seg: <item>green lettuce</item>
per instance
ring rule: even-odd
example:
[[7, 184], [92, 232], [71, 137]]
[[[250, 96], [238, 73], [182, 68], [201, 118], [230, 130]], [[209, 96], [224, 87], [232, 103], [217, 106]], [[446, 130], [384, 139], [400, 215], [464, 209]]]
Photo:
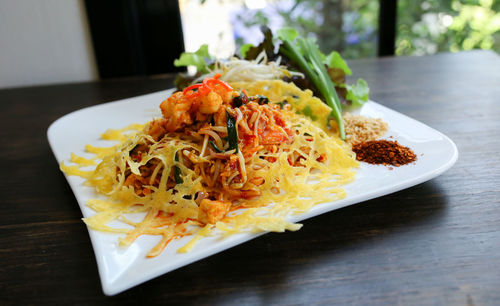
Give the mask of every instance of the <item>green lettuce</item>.
[[356, 107], [360, 107], [361, 106], [368, 101], [369, 97], [369, 88], [367, 82], [362, 79], [358, 79], [357, 83], [352, 85], [346, 85], [347, 92], [346, 99], [352, 102], [352, 106]]
[[325, 64], [330, 68], [337, 68], [343, 70], [346, 75], [352, 75], [352, 71], [351, 70], [347, 64], [338, 52], [334, 51], [333, 51], [325, 57]]
[[247, 52], [251, 49], [250, 48], [254, 47], [253, 44], [249, 43], [247, 43], [243, 45], [240, 48], [240, 52], [241, 58], [245, 59], [246, 57]]
[[215, 59], [211, 56], [208, 51], [208, 44], [203, 44], [197, 51], [193, 52], [183, 52], [179, 59], [174, 60], [174, 66], [178, 67], [187, 66], [196, 66], [197, 72], [201, 72], [203, 74], [208, 72], [208, 62], [209, 62]]
[[294, 41], [297, 36], [298, 36], [298, 32], [293, 28], [289, 27], [284, 27], [276, 31], [276, 36], [283, 41], [286, 40], [290, 41]]

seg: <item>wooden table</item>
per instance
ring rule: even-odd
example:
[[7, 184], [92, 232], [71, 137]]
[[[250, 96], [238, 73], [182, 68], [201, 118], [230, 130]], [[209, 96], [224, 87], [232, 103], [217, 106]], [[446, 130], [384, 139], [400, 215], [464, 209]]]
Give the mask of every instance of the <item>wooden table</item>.
[[84, 107], [172, 87], [172, 78], [137, 79], [0, 90], [1, 112], [1, 208], [0, 219], [1, 243], [0, 304], [88, 304], [153, 302], [180, 304], [381, 304], [500, 305], [500, 57], [492, 52], [476, 51], [432, 56], [371, 59], [352, 61], [351, 66], [357, 77], [364, 77], [370, 85], [372, 99], [423, 122], [444, 133], [456, 142], [460, 153], [459, 160], [453, 168], [439, 177], [409, 189], [322, 215], [304, 222], [305, 226], [299, 232], [279, 234], [272, 233], [167, 274], [113, 297], [105, 297], [101, 290], [95, 259], [79, 207], [48, 146], [46, 131], [50, 123], [65, 114]]

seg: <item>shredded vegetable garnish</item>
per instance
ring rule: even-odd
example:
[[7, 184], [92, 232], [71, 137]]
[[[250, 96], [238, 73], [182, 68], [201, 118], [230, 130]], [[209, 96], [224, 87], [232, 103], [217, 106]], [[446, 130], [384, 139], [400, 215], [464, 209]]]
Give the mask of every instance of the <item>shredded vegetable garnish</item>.
[[[284, 103], [284, 91], [291, 90], [296, 100], [309, 95], [281, 81], [262, 81], [249, 86], [248, 90], [239, 89], [244, 83], [224, 83], [217, 75], [181, 92], [175, 93], [159, 105], [163, 116], [150, 122], [134, 134], [123, 131], [107, 131], [103, 136], [114, 134], [112, 138], [121, 141], [118, 145], [104, 149], [88, 147], [89, 151], [102, 160], [93, 171], [85, 171], [79, 168], [91, 167], [91, 160], [75, 157], [70, 160], [78, 166], [61, 164], [61, 169], [69, 175], [79, 175], [86, 179], [86, 185], [94, 188], [98, 194], [106, 195], [106, 200], [94, 200], [87, 203], [97, 214], [83, 220], [92, 229], [124, 234], [119, 240], [121, 245], [129, 245], [143, 235], [158, 235], [163, 238], [146, 256], [157, 257], [171, 240], [189, 236], [194, 236], [179, 252], [189, 252], [202, 237], [213, 235], [227, 235], [246, 232], [298, 230], [301, 226], [286, 219], [293, 214], [306, 212], [317, 204], [342, 198], [346, 195], [341, 186], [352, 181], [358, 164], [350, 147], [336, 135], [329, 135], [324, 129], [304, 115], [299, 102]], [[132, 213], [141, 213], [146, 216], [137, 222], [128, 216]], [[124, 225], [119, 228], [109, 224], [116, 219]]]
[[268, 61], [265, 52], [261, 52], [255, 60], [246, 60], [234, 58], [224, 61], [216, 61], [213, 68], [206, 74], [204, 74], [194, 80], [193, 83], [197, 83], [201, 81], [205, 78], [219, 74], [221, 75], [220, 79], [229, 82], [253, 81], [262, 80], [271, 80], [280, 79], [284, 77], [303, 76], [303, 73], [288, 70], [283, 66], [280, 65], [280, 60], [274, 61]]

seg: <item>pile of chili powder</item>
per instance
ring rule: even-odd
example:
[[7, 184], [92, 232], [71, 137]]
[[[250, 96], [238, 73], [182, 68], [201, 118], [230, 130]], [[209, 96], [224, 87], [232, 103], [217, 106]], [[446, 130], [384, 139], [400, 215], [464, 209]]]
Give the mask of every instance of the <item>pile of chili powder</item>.
[[391, 165], [397, 167], [416, 161], [417, 158], [415, 153], [410, 148], [400, 145], [397, 141], [379, 140], [374, 140], [355, 144], [351, 147], [354, 153], [355, 151], [357, 160], [373, 164]]

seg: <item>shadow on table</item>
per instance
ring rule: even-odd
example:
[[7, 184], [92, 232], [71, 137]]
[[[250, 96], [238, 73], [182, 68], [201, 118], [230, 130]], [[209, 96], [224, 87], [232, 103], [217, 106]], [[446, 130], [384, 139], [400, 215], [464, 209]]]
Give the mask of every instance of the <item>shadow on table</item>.
[[321, 215], [303, 222], [304, 226], [299, 232], [275, 233], [268, 234], [224, 252], [187, 266], [125, 292], [110, 299], [119, 300], [144, 295], [145, 300], [169, 301], [175, 303], [212, 304], [244, 302], [265, 304], [275, 302], [274, 296], [283, 296], [284, 291], [293, 290], [292, 295], [301, 293], [294, 292], [304, 284], [318, 282], [328, 279], [336, 282], [349, 281], [349, 277], [356, 278], [363, 274], [365, 268], [387, 259], [391, 252], [391, 248], [398, 248], [398, 240], [406, 241], [412, 236], [426, 235], [427, 230], [438, 225], [446, 211], [447, 198], [436, 179], [399, 192]]

